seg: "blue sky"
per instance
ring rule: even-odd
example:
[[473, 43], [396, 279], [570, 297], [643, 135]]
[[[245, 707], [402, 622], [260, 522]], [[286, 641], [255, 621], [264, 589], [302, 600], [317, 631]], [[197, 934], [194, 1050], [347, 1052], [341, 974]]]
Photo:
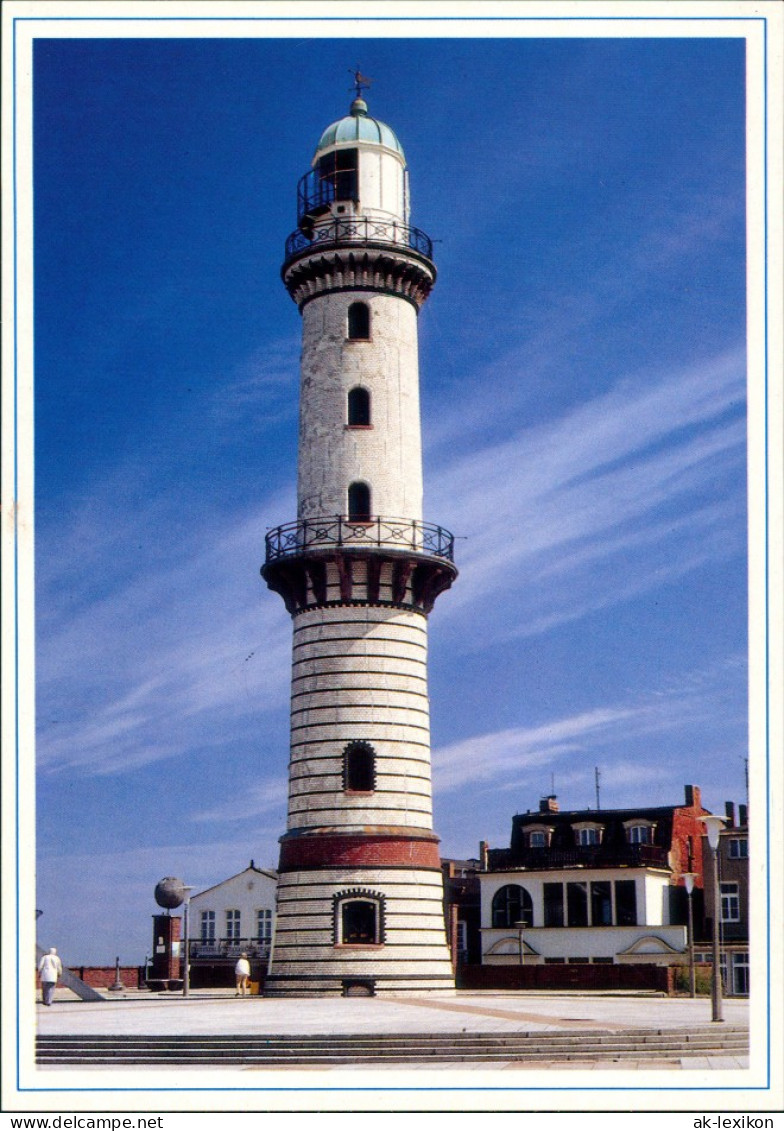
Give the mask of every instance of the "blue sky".
[[400, 136], [410, 168], [414, 223], [434, 238], [439, 280], [419, 319], [427, 518], [455, 532], [460, 578], [430, 617], [430, 660], [435, 826], [445, 855], [476, 855], [478, 840], [507, 844], [513, 813], [535, 807], [553, 785], [564, 808], [594, 806], [594, 767], [598, 767], [603, 807], [680, 803], [685, 782], [699, 784], [709, 809], [745, 799], [747, 664], [744, 172], [744, 41], [737, 39], [301, 39], [280, 40], [38, 40], [35, 50], [36, 568], [38, 765], [37, 805], [39, 933], [72, 963], [142, 961], [149, 948], [154, 884], [170, 873], [201, 889], [255, 862], [274, 867], [285, 822], [290, 619], [259, 577], [266, 528], [295, 517], [299, 315], [279, 280], [284, 241], [295, 225], [296, 188], [322, 130], [349, 107], [350, 66], [374, 77], [368, 106]]

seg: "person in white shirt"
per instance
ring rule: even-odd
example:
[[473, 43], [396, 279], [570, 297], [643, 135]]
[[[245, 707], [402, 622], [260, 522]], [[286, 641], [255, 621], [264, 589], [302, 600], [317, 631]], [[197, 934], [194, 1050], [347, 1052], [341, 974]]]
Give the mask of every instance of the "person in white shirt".
[[236, 991], [235, 996], [243, 996], [249, 992], [249, 979], [251, 971], [249, 962], [246, 954], [244, 951], [238, 960], [235, 967]]
[[62, 963], [57, 955], [56, 948], [52, 947], [49, 951], [41, 960], [38, 967], [42, 990], [42, 1000], [44, 1005], [48, 1006], [52, 1004], [56, 984], [62, 973]]

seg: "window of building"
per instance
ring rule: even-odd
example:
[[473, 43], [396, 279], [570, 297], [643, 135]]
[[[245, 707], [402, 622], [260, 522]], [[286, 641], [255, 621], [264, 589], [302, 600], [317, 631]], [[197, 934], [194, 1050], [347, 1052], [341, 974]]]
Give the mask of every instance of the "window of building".
[[576, 829], [577, 844], [583, 847], [598, 846], [601, 842], [601, 830], [594, 826], [587, 826]]
[[511, 884], [501, 888], [495, 893], [492, 903], [492, 927], [510, 928], [524, 922], [526, 926], [533, 927], [533, 904], [532, 899], [528, 891], [519, 885]]
[[348, 517], [351, 522], [371, 522], [371, 495], [369, 486], [362, 482], [353, 482], [348, 489]]
[[632, 844], [649, 844], [652, 842], [651, 829], [649, 825], [633, 825], [628, 829], [629, 841]]
[[366, 302], [355, 302], [349, 305], [347, 315], [347, 336], [349, 340], [370, 340], [370, 308]]
[[532, 831], [529, 836], [529, 846], [532, 848], [542, 848], [546, 847], [546, 834], [542, 831]]
[[319, 182], [322, 187], [322, 196], [325, 201], [340, 200], [358, 200], [357, 175], [358, 149], [342, 149], [326, 154], [319, 159], [316, 169]]
[[456, 943], [458, 960], [464, 963], [468, 960], [468, 925], [466, 921], [458, 919], [456, 926]]
[[375, 751], [370, 743], [363, 741], [357, 741], [348, 744], [344, 750], [344, 789], [348, 792], [372, 792], [375, 788]]
[[215, 942], [216, 933], [215, 912], [211, 910], [203, 910], [201, 913], [201, 930], [200, 932], [201, 942], [206, 944]]
[[257, 909], [256, 914], [256, 938], [259, 943], [263, 945], [270, 945], [272, 934], [272, 913], [271, 909]]
[[370, 394], [368, 388], [357, 386], [349, 391], [347, 399], [347, 419], [349, 427], [367, 427], [371, 424], [370, 401]]
[[615, 892], [616, 924], [620, 926], [632, 926], [637, 925], [637, 911], [636, 882], [632, 880], [620, 880], [615, 882]]
[[562, 883], [546, 882], [543, 886], [544, 920], [544, 927], [562, 927], [564, 923], [564, 906], [563, 887]]
[[591, 959], [593, 964], [613, 964], [614, 960], [612, 956], [596, 956]]
[[739, 885], [735, 882], [721, 882], [720, 886], [721, 900], [721, 922], [738, 922], [740, 917]]
[[362, 889], [353, 889], [352, 891], [340, 893], [333, 898], [334, 916], [334, 937], [336, 945], [381, 945], [384, 941], [384, 897], [373, 892]]
[[748, 857], [748, 839], [744, 837], [742, 838], [731, 838], [729, 842], [729, 854], [731, 858], [739, 859]]
[[748, 953], [733, 953], [731, 957], [732, 977], [732, 993], [740, 995], [748, 995], [750, 982], [749, 975], [749, 957]]
[[230, 941], [238, 941], [241, 937], [241, 914], [240, 910], [234, 909], [226, 910], [226, 938]]
[[566, 964], [566, 959], [562, 957], [545, 957], [544, 962], [546, 964]]
[[576, 927], [588, 926], [588, 885], [584, 882], [568, 882], [567, 886], [567, 903], [568, 925]]
[[607, 881], [592, 881], [590, 885], [591, 907], [591, 922], [593, 926], [607, 926], [612, 925], [612, 910], [611, 883]]

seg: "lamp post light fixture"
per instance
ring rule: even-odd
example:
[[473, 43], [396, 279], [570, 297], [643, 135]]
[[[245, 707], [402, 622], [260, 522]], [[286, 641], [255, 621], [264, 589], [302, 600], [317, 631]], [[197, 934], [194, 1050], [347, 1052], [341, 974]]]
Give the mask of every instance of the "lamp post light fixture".
[[712, 976], [712, 1022], [723, 1022], [722, 983], [721, 979], [719, 926], [721, 909], [718, 867], [719, 860], [718, 851], [720, 834], [727, 818], [717, 815], [699, 817], [705, 826], [708, 845], [711, 856], [713, 875], [713, 912], [712, 931], [713, 953]]
[[189, 996], [190, 988], [189, 934], [189, 911], [190, 893], [193, 889], [193, 885], [183, 885], [184, 893], [183, 923], [184, 937], [183, 943], [184, 949], [183, 961], [184, 965], [183, 974], [183, 985], [182, 992], [185, 997]]
[[698, 877], [698, 873], [684, 872], [682, 876], [688, 899], [688, 938], [690, 998], [696, 998], [696, 983], [694, 953], [694, 935], [692, 898], [695, 882]]

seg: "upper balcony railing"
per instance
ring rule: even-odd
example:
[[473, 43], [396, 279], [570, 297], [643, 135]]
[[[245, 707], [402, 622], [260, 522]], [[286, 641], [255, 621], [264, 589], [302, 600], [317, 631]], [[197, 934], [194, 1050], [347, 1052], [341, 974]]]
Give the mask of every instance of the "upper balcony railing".
[[415, 520], [388, 518], [377, 516], [365, 521], [352, 520], [342, 515], [301, 520], [271, 529], [266, 536], [266, 562], [299, 555], [310, 551], [364, 548], [377, 548], [412, 552], [441, 558], [451, 562], [454, 560], [454, 536], [440, 526]]
[[507, 869], [545, 870], [576, 867], [591, 868], [667, 866], [668, 854], [664, 847], [653, 845], [630, 844], [617, 846], [576, 846], [572, 848], [525, 848], [521, 850], [503, 849], [490, 850], [489, 864], [492, 871]]
[[433, 252], [432, 240], [421, 230], [396, 220], [364, 216], [332, 219], [329, 223], [320, 224], [307, 233], [298, 229], [287, 238], [285, 248], [286, 262], [303, 251], [316, 248], [349, 244], [370, 245], [387, 244], [411, 250], [432, 261]]

